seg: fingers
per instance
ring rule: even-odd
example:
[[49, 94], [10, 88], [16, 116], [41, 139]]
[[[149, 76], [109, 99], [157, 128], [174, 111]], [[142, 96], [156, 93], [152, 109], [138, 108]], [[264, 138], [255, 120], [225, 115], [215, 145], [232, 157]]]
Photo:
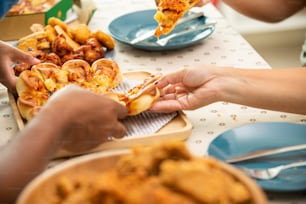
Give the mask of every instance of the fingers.
[[4, 84], [10, 91], [12, 93], [16, 94], [16, 79], [14, 71], [11, 66], [11, 62], [5, 59], [1, 61], [2, 65], [0, 67], [0, 82]]
[[6, 45], [7, 47], [8, 56], [10, 56], [12, 62], [22, 62], [27, 64], [32, 65], [39, 63], [40, 63], [40, 60], [23, 51], [9, 45]]
[[29, 54], [18, 50], [17, 54], [15, 56], [15, 61], [19, 62], [23, 62], [30, 65], [34, 65], [40, 63], [40, 60], [36, 58], [35, 58]]
[[117, 108], [116, 106], [116, 112], [119, 120], [120, 119], [125, 119], [123, 118], [127, 117], [128, 113], [128, 111], [126, 107], [119, 103], [114, 101], [117, 105], [116, 104]]
[[24, 60], [23, 62], [28, 63], [26, 64], [34, 65], [40, 63], [40, 60], [29, 55], [27, 55]]
[[158, 88], [162, 88], [170, 84], [174, 84], [182, 81], [183, 75], [184, 77], [185, 70], [179, 70], [181, 71], [174, 72], [164, 76], [158, 81], [156, 85]]
[[9, 57], [11, 60], [11, 62], [22, 62], [27, 63], [31, 65], [33, 65], [39, 63], [40, 61], [29, 54], [23, 51], [19, 50], [19, 49], [1, 41], [0, 42], [1, 51], [0, 53], [2, 53]]
[[112, 137], [119, 139], [119, 138], [123, 138], [126, 134], [126, 129], [124, 125], [122, 123], [118, 122], [117, 126], [115, 126], [112, 132]]
[[167, 113], [176, 111], [181, 110], [182, 110], [181, 104], [176, 100], [161, 100], [163, 101], [158, 101], [151, 106], [150, 111], [154, 112]]

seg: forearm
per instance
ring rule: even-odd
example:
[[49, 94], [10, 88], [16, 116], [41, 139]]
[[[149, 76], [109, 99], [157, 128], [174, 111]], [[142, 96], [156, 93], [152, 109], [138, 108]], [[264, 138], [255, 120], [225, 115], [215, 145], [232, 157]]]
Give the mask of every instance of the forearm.
[[292, 69], [281, 70], [283, 69], [261, 70], [229, 69], [224, 69], [220, 75], [219, 80], [220, 96], [220, 100], [240, 104], [261, 108], [295, 113], [306, 114], [306, 96], [305, 92], [306, 82], [306, 69], [300, 68]]
[[252, 18], [254, 18], [262, 21], [271, 22], [278, 22], [283, 20], [292, 15], [303, 8], [306, 4], [306, 0], [268, 0], [270, 1], [264, 0], [255, 1], [251, 0], [223, 0], [224, 2], [234, 9], [243, 14]]
[[0, 165], [0, 198], [12, 203], [25, 185], [37, 175], [43, 171], [54, 154], [60, 144], [58, 142], [59, 138], [63, 135], [61, 125], [63, 125], [63, 121], [55, 116], [50, 110], [43, 110], [42, 113], [35, 117], [25, 127], [14, 139], [14, 140], [1, 150]]

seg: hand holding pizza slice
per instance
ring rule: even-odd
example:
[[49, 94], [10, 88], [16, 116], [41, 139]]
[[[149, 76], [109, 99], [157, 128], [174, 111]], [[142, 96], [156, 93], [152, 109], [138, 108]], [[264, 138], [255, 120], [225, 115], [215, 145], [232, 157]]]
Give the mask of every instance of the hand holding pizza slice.
[[151, 75], [145, 78], [143, 82], [140, 84], [135, 86], [128, 90], [126, 94], [121, 94], [113, 92], [106, 93], [107, 96], [113, 99], [127, 107], [128, 111], [128, 115], [131, 116], [139, 114], [149, 109], [153, 104], [156, 101], [160, 98], [160, 93], [159, 89], [155, 85], [157, 81], [161, 78], [162, 74], [158, 74], [154, 75]]
[[201, 0], [156, 0], [157, 10], [156, 15], [155, 13], [154, 18], [158, 23], [158, 27], [156, 28], [155, 35], [157, 37], [167, 34], [173, 30], [178, 20], [182, 18], [188, 10], [189, 10]]

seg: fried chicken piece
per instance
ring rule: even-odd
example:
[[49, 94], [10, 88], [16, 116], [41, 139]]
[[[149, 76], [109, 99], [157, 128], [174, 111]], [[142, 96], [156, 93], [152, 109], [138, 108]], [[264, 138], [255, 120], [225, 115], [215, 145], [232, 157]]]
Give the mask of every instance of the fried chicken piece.
[[129, 191], [126, 195], [126, 199], [125, 199], [127, 204], [144, 204], [144, 200], [146, 204], [196, 204], [197, 202], [186, 196], [177, 192], [173, 191], [170, 189], [161, 184], [158, 178], [154, 177], [149, 178], [143, 182], [139, 183], [137, 186], [133, 186], [133, 188], [125, 188], [130, 190]]
[[92, 37], [92, 35], [91, 31], [87, 25], [85, 24], [79, 24], [74, 27], [69, 29], [69, 30], [71, 34], [73, 39], [77, 42], [81, 44], [85, 44], [88, 39]]
[[61, 58], [56, 54], [54, 53], [48, 53], [47, 55], [46, 53], [45, 60], [44, 58], [43, 62], [47, 62], [52, 63], [56, 65], [61, 66], [62, 64]]
[[55, 39], [52, 44], [52, 51], [61, 57], [69, 54], [73, 52], [73, 48], [68, 44], [64, 35], [58, 35]]
[[103, 46], [107, 48], [107, 50], [113, 50], [115, 46], [115, 42], [111, 35], [110, 35], [106, 33], [101, 30], [97, 30], [94, 34], [93, 32], [93, 37], [95, 37]]
[[185, 194], [189, 195], [202, 203], [246, 203], [251, 201], [250, 193], [243, 184], [237, 181], [229, 174], [225, 172], [220, 168], [215, 160], [210, 158], [200, 159], [195, 159], [191, 161], [173, 161], [169, 160], [164, 162], [161, 166], [161, 171], [160, 175], [161, 179], [164, 184], [176, 189], [181, 192]]
[[[75, 180], [70, 183], [66, 183], [63, 187], [63, 183], [57, 187], [62, 191], [64, 190], [65, 194], [59, 194], [59, 198], [62, 200], [61, 204], [92, 204], [96, 203], [111, 204], [125, 203], [124, 200], [124, 196], [127, 192], [123, 185], [122, 186], [121, 181], [114, 169], [112, 169], [103, 174], [93, 177], [82, 178], [82, 176]], [[71, 186], [75, 189], [71, 192]]]
[[22, 72], [26, 70], [30, 70], [31, 69], [31, 65], [27, 64], [28, 63], [20, 62], [22, 63], [18, 63], [13, 66], [14, 72], [16, 76], [19, 76]]
[[132, 173], [139, 174], [139, 176], [143, 176], [156, 175], [159, 173], [159, 167], [161, 163], [165, 160], [188, 160], [192, 158], [192, 156], [185, 146], [185, 145], [179, 142], [175, 141], [173, 142], [169, 142], [162, 145], [155, 145], [148, 147], [139, 146], [139, 147], [135, 146], [132, 150], [131, 154], [125, 156], [118, 162], [117, 167], [122, 175], [130, 174]]
[[91, 64], [98, 59], [103, 58], [104, 56], [104, 52], [103, 48], [96, 38], [89, 38], [86, 42], [86, 44], [85, 45], [81, 45], [77, 50], [75, 50], [74, 54], [80, 58], [85, 60], [90, 64]]
[[68, 54], [64, 56], [61, 58], [62, 64], [70, 60], [77, 59], [83, 59], [83, 57], [77, 54], [71, 53], [72, 54]]

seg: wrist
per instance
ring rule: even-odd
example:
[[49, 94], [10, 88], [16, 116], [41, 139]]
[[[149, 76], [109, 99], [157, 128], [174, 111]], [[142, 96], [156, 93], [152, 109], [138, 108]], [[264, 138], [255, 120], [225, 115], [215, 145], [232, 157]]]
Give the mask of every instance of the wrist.
[[56, 105], [49, 105], [45, 104], [41, 110], [38, 113], [32, 120], [34, 120], [38, 123], [45, 128], [45, 131], [48, 131], [53, 134], [54, 139], [59, 139], [64, 135], [68, 125], [69, 125], [69, 122], [71, 114], [69, 114], [65, 113], [65, 110], [62, 110], [58, 109]]
[[244, 97], [246, 93], [245, 92], [245, 83], [247, 83], [246, 79], [239, 76], [242, 74], [239, 71], [239, 69], [232, 67], [221, 67], [217, 69], [216, 70], [215, 75], [217, 83], [216, 87], [217, 87], [216, 95], [217, 101], [223, 101], [236, 103], [241, 101], [241, 97]]

